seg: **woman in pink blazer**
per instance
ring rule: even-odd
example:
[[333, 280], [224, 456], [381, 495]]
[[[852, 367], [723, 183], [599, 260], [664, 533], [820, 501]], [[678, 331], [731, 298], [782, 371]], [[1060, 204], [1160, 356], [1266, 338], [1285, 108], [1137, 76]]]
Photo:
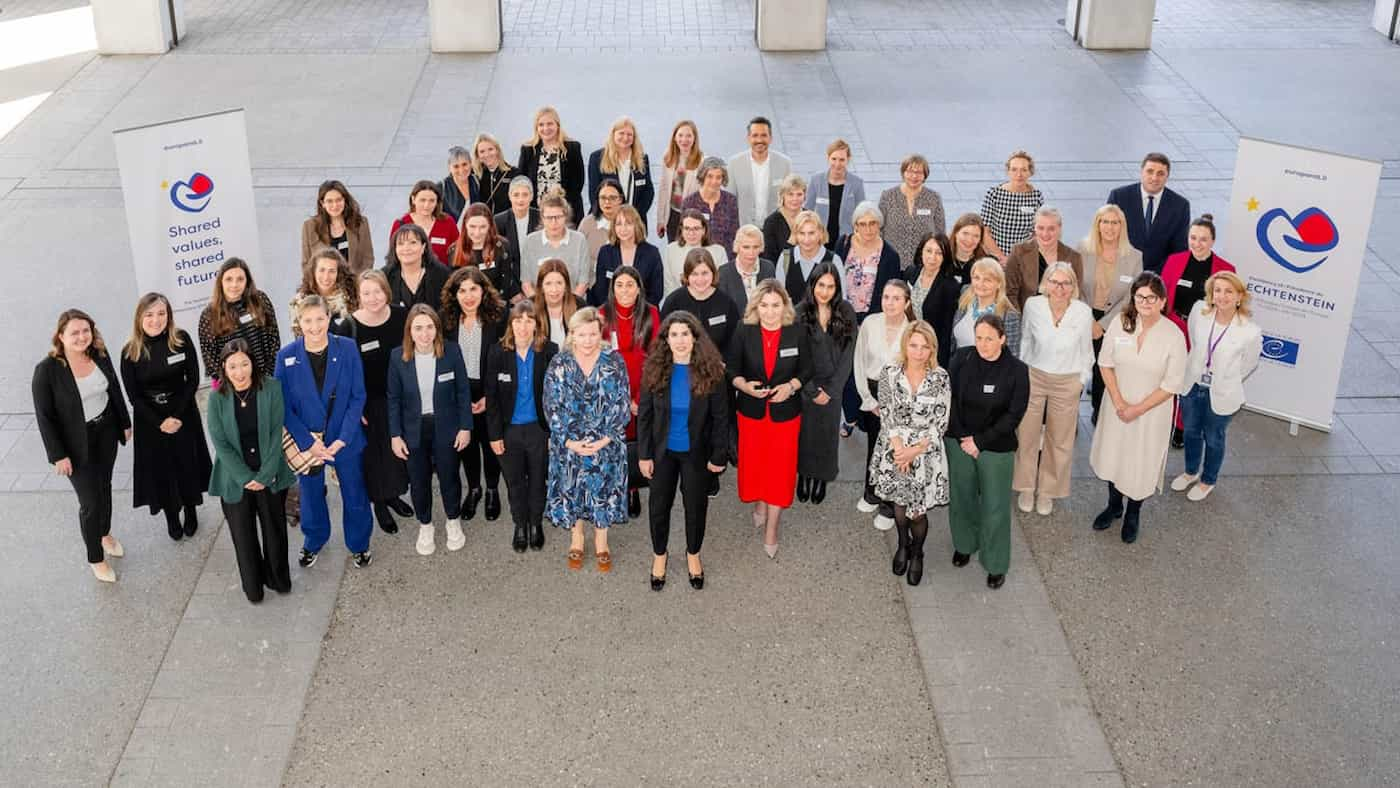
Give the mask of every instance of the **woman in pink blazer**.
[[[1192, 308], [1205, 299], [1206, 280], [1220, 271], [1236, 272], [1235, 266], [1213, 252], [1216, 232], [1212, 214], [1203, 214], [1190, 225], [1188, 232], [1188, 250], [1170, 255], [1165, 262], [1161, 273], [1167, 296], [1165, 315], [1179, 327], [1186, 339], [1189, 351], [1191, 340], [1188, 321]], [[1174, 448], [1184, 447], [1183, 423], [1178, 401], [1174, 419], [1174, 427], [1171, 441]]]

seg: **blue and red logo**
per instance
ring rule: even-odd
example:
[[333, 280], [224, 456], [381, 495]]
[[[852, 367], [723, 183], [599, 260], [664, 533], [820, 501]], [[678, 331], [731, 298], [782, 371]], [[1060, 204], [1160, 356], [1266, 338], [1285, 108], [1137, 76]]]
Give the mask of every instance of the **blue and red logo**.
[[180, 210], [192, 213], [202, 212], [207, 206], [212, 196], [214, 184], [211, 178], [202, 172], [195, 172], [186, 180], [178, 181], [170, 186], [169, 196], [173, 205]]
[[1279, 207], [1265, 212], [1258, 220], [1256, 234], [1260, 248], [1275, 262], [1293, 273], [1304, 273], [1320, 266], [1340, 241], [1338, 229], [1328, 214], [1318, 207], [1310, 207], [1295, 216], [1291, 216]]

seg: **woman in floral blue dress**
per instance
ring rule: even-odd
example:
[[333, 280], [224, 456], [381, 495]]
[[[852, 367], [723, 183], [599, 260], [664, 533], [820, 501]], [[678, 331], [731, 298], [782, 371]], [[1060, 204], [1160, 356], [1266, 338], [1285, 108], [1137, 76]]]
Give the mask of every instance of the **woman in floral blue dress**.
[[627, 453], [625, 431], [632, 414], [627, 370], [621, 355], [603, 349], [601, 317], [595, 308], [582, 308], [571, 316], [564, 350], [550, 362], [543, 387], [544, 405], [550, 428], [546, 516], [556, 527], [571, 529], [571, 545], [567, 555], [570, 570], [581, 570], [584, 552], [584, 523], [593, 523], [598, 571], [609, 572], [613, 567], [606, 537], [609, 526], [627, 522]]

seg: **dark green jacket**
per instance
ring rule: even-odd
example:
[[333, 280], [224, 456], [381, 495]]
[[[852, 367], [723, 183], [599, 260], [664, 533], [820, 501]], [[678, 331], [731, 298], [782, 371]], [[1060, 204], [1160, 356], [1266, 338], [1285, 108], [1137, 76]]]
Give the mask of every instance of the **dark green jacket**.
[[258, 453], [262, 459], [260, 470], [255, 474], [244, 461], [235, 414], [236, 400], [231, 391], [211, 393], [208, 404], [208, 425], [215, 456], [209, 487], [209, 493], [231, 504], [242, 500], [245, 483], [255, 479], [273, 491], [288, 489], [297, 479], [286, 461], [282, 448], [284, 405], [280, 382], [271, 376], [264, 378], [256, 396], [257, 420], [259, 439]]

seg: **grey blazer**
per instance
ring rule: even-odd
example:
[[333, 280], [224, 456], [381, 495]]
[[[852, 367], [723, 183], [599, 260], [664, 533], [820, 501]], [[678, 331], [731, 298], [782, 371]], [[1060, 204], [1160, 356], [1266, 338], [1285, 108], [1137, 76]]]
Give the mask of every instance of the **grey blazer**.
[[[858, 204], [866, 200], [863, 179], [853, 173], [848, 172], [839, 211], [839, 235], [848, 235], [853, 232], [853, 212]], [[828, 171], [822, 171], [810, 177], [803, 208], [815, 211], [820, 217], [824, 227], [829, 221], [829, 192]], [[832, 238], [830, 243], [834, 246], [836, 239]]]
[[[1098, 321], [1103, 329], [1107, 330], [1113, 318], [1121, 311], [1130, 295], [1131, 283], [1143, 269], [1143, 255], [1136, 249], [1130, 246], [1125, 252], [1120, 254], [1110, 289], [1104, 316]], [[1094, 307], [1094, 281], [1097, 268], [1097, 258], [1088, 248], [1087, 244], [1081, 244], [1079, 250], [1083, 258], [1084, 280], [1081, 284], [1081, 296], [1090, 306]]]
[[728, 190], [737, 195], [740, 225], [751, 224], [761, 228], [768, 214], [778, 206], [778, 185], [791, 171], [791, 163], [788, 157], [770, 148], [769, 153], [769, 181], [768, 204], [762, 214], [757, 213], [754, 201], [754, 188], [751, 165], [750, 152], [746, 150], [730, 158], [727, 164], [729, 179]]

